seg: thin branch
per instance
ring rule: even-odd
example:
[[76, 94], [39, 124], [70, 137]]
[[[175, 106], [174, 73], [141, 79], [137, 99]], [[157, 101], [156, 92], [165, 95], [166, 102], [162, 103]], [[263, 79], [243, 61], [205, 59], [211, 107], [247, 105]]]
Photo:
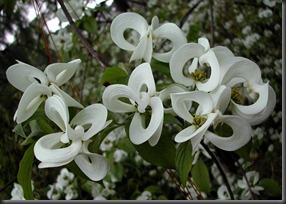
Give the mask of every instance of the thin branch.
[[12, 184], [17, 180], [17, 177], [16, 177], [10, 181], [6, 184], [5, 185], [5, 186], [0, 189], [0, 193], [1, 193], [8, 187]]
[[186, 14], [184, 16], [180, 22], [179, 28], [180, 27], [181, 29], [183, 25], [187, 20], [189, 16], [193, 11], [194, 9], [198, 7], [198, 6], [202, 1], [203, 0], [199, 0], [194, 6], [190, 8]]
[[210, 46], [213, 47], [214, 43], [214, 20], [213, 7], [212, 0], [208, 0], [209, 4], [210, 14], [210, 25], [211, 39]]
[[230, 196], [232, 200], [236, 200], [234, 198], [234, 196], [229, 183], [225, 173], [222, 168], [219, 162], [214, 154], [202, 140], [201, 144], [208, 153], [212, 158], [217, 166], [223, 179], [228, 191]]
[[58, 0], [59, 4], [60, 4], [63, 11], [70, 25], [85, 47], [91, 56], [96, 59], [99, 63], [104, 69], [110, 65], [102, 59], [99, 55], [96, 50], [94, 50], [91, 46], [85, 39], [78, 28], [76, 26], [74, 22], [65, 5], [64, 4], [63, 0]]

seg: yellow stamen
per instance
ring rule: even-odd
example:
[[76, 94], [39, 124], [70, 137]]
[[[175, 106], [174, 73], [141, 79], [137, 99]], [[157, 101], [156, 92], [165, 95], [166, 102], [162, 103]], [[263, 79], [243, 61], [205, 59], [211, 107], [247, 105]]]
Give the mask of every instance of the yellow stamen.
[[190, 74], [192, 78], [196, 81], [200, 81], [201, 82], [205, 80], [206, 78], [207, 80], [207, 75], [205, 71], [196, 69], [195, 71]]
[[231, 99], [235, 102], [239, 104], [243, 104], [243, 100], [244, 98], [242, 93], [240, 92], [239, 91], [237, 88], [232, 88], [231, 91]]
[[196, 129], [200, 128], [206, 121], [208, 119], [199, 115], [195, 115], [192, 122], [192, 126], [193, 124], [196, 128]]

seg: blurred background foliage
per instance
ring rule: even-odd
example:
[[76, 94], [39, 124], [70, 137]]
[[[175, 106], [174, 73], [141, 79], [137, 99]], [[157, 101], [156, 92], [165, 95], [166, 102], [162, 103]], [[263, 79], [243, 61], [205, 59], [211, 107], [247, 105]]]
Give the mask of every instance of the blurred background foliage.
[[[149, 23], [153, 16], [157, 15], [161, 23], [172, 22], [180, 26], [185, 33], [189, 42], [197, 42], [198, 37], [207, 37], [213, 46], [221, 45], [226, 46], [237, 55], [248, 58], [258, 64], [262, 71], [262, 78], [274, 88], [277, 98], [277, 103], [274, 111], [270, 118], [262, 124], [254, 128], [253, 145], [251, 156], [252, 160], [250, 169], [258, 171], [261, 178], [273, 178], [281, 187], [282, 183], [282, 59], [282, 1], [276, 0], [274, 6], [266, 3], [271, 1], [256, 0], [252, 1], [244, 0], [168, 0], [164, 1], [154, 0], [143, 1], [137, 0], [102, 1], [91, 8], [82, 7], [82, 15], [74, 19], [76, 25], [92, 48], [111, 66], [120, 66], [129, 71], [134, 67], [134, 63], [128, 63], [131, 53], [123, 51], [112, 42], [109, 32], [110, 23], [115, 16], [122, 12], [131, 11], [140, 13]], [[50, 20], [57, 18], [56, 14], [60, 8], [55, 0], [42, 1], [38, 0], [0, 0], [0, 86], [1, 90], [0, 99], [0, 119], [1, 123], [0, 150], [0, 200], [10, 199], [10, 193], [13, 187], [13, 182], [17, 182], [17, 175], [19, 164], [26, 147], [21, 145], [24, 139], [12, 132], [16, 124], [12, 119], [22, 93], [9, 84], [5, 76], [6, 69], [18, 60], [32, 65], [42, 70], [50, 63], [59, 62], [66, 62], [78, 58], [82, 59], [81, 65], [72, 81], [74, 88], [79, 92], [77, 97], [71, 90], [67, 88], [67, 92], [76, 97], [86, 106], [93, 103], [100, 102], [102, 90], [101, 77], [104, 70], [97, 61], [87, 51], [69, 24], [65, 26], [66, 33], [71, 34], [71, 43], [70, 49], [58, 48], [58, 50], [52, 49], [53, 44], [50, 39], [52, 34], [57, 35], [60, 31], [52, 31], [49, 26], [64, 26], [64, 24], [57, 21], [47, 24]], [[133, 199], [148, 186], [154, 192], [153, 199], [184, 199], [176, 189], [174, 184], [171, 186], [161, 181], [164, 170], [151, 165], [146, 166], [133, 160], [136, 154], [134, 150], [127, 147], [118, 141], [109, 154], [113, 154], [116, 148], [124, 148], [130, 154], [121, 164], [114, 162], [114, 173], [117, 173], [116, 196], [109, 199]], [[40, 170], [36, 167], [38, 163], [35, 159], [32, 176], [35, 188], [35, 195], [37, 199], [47, 199], [46, 194], [48, 186], [53, 183], [61, 168], [45, 169]], [[236, 174], [241, 174], [234, 165], [233, 157], [228, 156], [221, 150], [216, 150], [221, 163], [225, 166], [227, 171]], [[84, 190], [84, 181], [78, 178], [80, 199], [93, 199]], [[263, 193], [259, 199], [281, 199]], [[34, 18], [28, 18], [31, 11], [38, 15]], [[209, 194], [216, 198], [216, 191]], [[150, 171], [156, 171], [154, 175], [150, 177]], [[165, 77], [158, 73], [155, 78]], [[83, 3], [92, 3], [96, 2], [87, 0]], [[14, 36], [13, 41], [8, 39]]]

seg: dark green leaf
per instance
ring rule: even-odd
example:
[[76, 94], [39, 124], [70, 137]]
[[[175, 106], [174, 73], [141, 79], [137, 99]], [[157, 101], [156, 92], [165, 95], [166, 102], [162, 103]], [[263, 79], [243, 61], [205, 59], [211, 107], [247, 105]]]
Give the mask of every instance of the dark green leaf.
[[34, 154], [33, 147], [34, 149], [34, 144], [32, 144], [26, 151], [19, 165], [19, 169], [18, 171], [17, 178], [19, 183], [22, 187], [24, 192], [24, 196], [26, 200], [34, 200], [34, 196], [32, 190], [31, 178], [32, 176], [32, 167], [34, 158]]
[[84, 18], [83, 21], [84, 21], [83, 24], [84, 29], [88, 31], [90, 33], [94, 35], [96, 34], [98, 29], [97, 27], [97, 23], [95, 19], [92, 16], [88, 17], [88, 16]]
[[181, 143], [178, 147], [176, 154], [176, 169], [177, 169], [182, 186], [185, 187], [187, 181], [188, 175], [191, 169], [194, 157], [192, 154], [192, 146], [188, 140], [187, 142]]
[[120, 67], [114, 66], [115, 67], [110, 67], [106, 69], [106, 70], [103, 74], [101, 81], [102, 84], [108, 83], [111, 84], [119, 84], [117, 83], [125, 84], [128, 80], [128, 74], [122, 69]]
[[210, 191], [210, 184], [211, 186], [209, 174], [208, 170], [206, 166], [202, 160], [198, 160], [196, 164], [193, 167], [191, 172], [193, 177], [193, 179], [195, 183], [202, 192], [209, 193]]
[[23, 129], [23, 128], [22, 124], [17, 124], [12, 131], [16, 133], [16, 134], [22, 136], [20, 137], [26, 138], [27, 137]]
[[181, 127], [182, 127], [182, 123], [173, 115], [169, 113], [165, 113], [167, 114], [164, 114], [164, 124], [175, 124]]
[[274, 180], [270, 178], [265, 178], [260, 180], [259, 185], [260, 186], [264, 187], [264, 191], [263, 191], [266, 195], [274, 197], [280, 196], [282, 195], [282, 191], [278, 183]]
[[152, 60], [151, 63], [152, 70], [161, 72], [162, 73], [169, 77], [171, 77], [170, 72], [169, 64], [168, 63], [164, 63], [157, 60]]
[[74, 159], [73, 161], [66, 165], [68, 169], [74, 173], [76, 175], [87, 180], [90, 180], [81, 170], [75, 162]]
[[247, 144], [235, 151], [235, 153], [236, 153], [242, 158], [247, 161], [251, 161], [252, 159], [250, 158], [250, 154], [253, 144], [252, 140], [250, 140]]
[[140, 145], [135, 145], [135, 147], [141, 157], [152, 164], [166, 168], [170, 168], [174, 169], [175, 167], [175, 160], [176, 150], [175, 145], [173, 141], [167, 131], [163, 129], [163, 132], [160, 139], [158, 143], [153, 147], [149, 145], [148, 141]]

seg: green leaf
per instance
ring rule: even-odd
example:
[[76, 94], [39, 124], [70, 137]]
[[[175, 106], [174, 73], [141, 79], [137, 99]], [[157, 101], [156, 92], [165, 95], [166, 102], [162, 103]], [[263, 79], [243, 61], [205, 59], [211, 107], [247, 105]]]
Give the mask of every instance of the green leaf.
[[273, 197], [277, 197], [282, 195], [282, 191], [278, 183], [274, 180], [270, 178], [264, 178], [260, 180], [259, 185], [260, 186], [264, 187], [264, 191], [263, 192], [267, 195]]
[[252, 159], [250, 157], [250, 153], [252, 149], [253, 143], [251, 139], [247, 144], [235, 151], [235, 153], [236, 153], [242, 158], [247, 161], [251, 161]]
[[193, 177], [193, 179], [195, 183], [202, 192], [209, 193], [210, 191], [210, 179], [208, 170], [206, 166], [202, 160], [201, 159], [197, 161], [197, 162], [193, 167], [191, 172]]
[[86, 180], [90, 180], [81, 170], [75, 162], [74, 159], [73, 161], [69, 163], [66, 165], [68, 169], [74, 173], [76, 175]]
[[151, 63], [152, 70], [161, 72], [162, 73], [169, 77], [171, 77], [170, 72], [169, 64], [167, 63], [161, 62], [157, 60], [152, 60]]
[[19, 168], [18, 172], [17, 177], [19, 183], [22, 187], [24, 192], [24, 196], [26, 200], [34, 200], [34, 196], [33, 194], [31, 181], [32, 173], [32, 168], [34, 157], [34, 152], [33, 150], [34, 146], [34, 142], [26, 151], [21, 161], [20, 160]]
[[16, 133], [16, 134], [22, 136], [20, 137], [26, 138], [27, 137], [23, 129], [23, 128], [22, 124], [17, 124], [12, 131]]
[[88, 16], [84, 18], [83, 21], [83, 28], [90, 33], [94, 35], [97, 34], [98, 28], [96, 20], [91, 16], [90, 17]]
[[183, 125], [175, 116], [169, 113], [165, 113], [164, 116], [164, 124], [175, 124], [179, 126], [180, 127], [184, 126]]
[[175, 145], [173, 141], [167, 131], [163, 129], [163, 131], [160, 139], [158, 143], [153, 147], [149, 145], [148, 141], [140, 145], [134, 145], [140, 156], [145, 160], [151, 163], [152, 164], [166, 168], [170, 168], [175, 169], [175, 160], [176, 150]]
[[215, 130], [215, 133], [220, 136], [225, 137], [230, 137], [233, 133], [233, 132], [232, 128], [228, 125], [224, 123], [222, 123], [218, 125]]
[[188, 140], [187, 142], [181, 143], [178, 148], [176, 154], [176, 169], [177, 169], [182, 186], [185, 187], [187, 181], [188, 175], [191, 169], [194, 157], [192, 154], [192, 146]]
[[106, 69], [106, 70], [103, 74], [101, 81], [102, 84], [107, 84], [105, 83], [114, 84], [126, 84], [126, 83], [128, 80], [128, 75], [124, 70], [119, 67], [115, 66], [114, 66]]

